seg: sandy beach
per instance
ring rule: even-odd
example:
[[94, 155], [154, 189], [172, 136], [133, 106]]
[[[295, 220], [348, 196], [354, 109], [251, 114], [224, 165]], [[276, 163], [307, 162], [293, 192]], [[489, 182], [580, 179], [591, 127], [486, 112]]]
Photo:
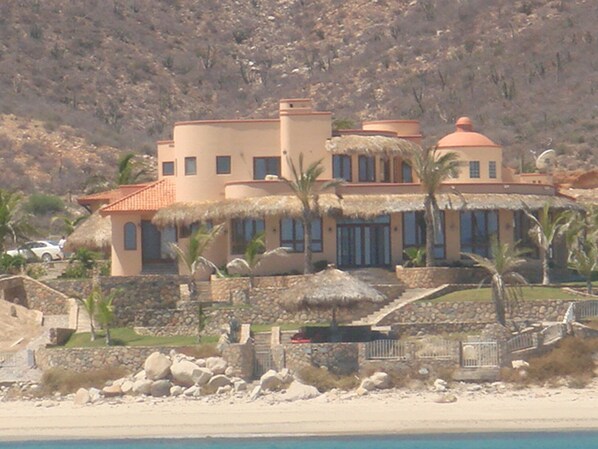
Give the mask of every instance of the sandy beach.
[[493, 390], [487, 386], [475, 392], [470, 385], [451, 390], [459, 399], [453, 403], [435, 403], [440, 394], [428, 391], [389, 390], [359, 397], [349, 393], [329, 393], [310, 400], [278, 403], [275, 394], [251, 402], [243, 398], [208, 398], [194, 399], [172, 398], [163, 400], [132, 398], [84, 406], [75, 406], [71, 400], [52, 400], [0, 402], [0, 441], [45, 439], [219, 437], [311, 435], [393, 434], [506, 431], [598, 430], [598, 408], [595, 401], [598, 385], [583, 389], [560, 389], [531, 388], [520, 390]]

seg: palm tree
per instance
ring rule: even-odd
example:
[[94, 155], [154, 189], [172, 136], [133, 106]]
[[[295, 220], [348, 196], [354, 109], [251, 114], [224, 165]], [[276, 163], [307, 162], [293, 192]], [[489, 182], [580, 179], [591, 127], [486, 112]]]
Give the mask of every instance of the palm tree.
[[184, 248], [176, 244], [171, 244], [179, 261], [183, 263], [190, 274], [189, 286], [189, 290], [192, 300], [195, 299], [197, 292], [195, 277], [196, 273], [201, 269], [213, 270], [218, 271], [216, 265], [202, 255], [206, 250], [220, 234], [224, 230], [224, 225], [220, 224], [208, 230], [206, 226], [202, 226], [190, 236], [188, 245]]
[[591, 207], [584, 213], [573, 211], [567, 214], [567, 222], [564, 226], [564, 233], [569, 250], [568, 263], [569, 268], [574, 269], [585, 278], [587, 291], [589, 294], [593, 294], [592, 277], [593, 273], [598, 271], [598, 207]]
[[32, 232], [32, 228], [28, 223], [25, 215], [21, 213], [20, 203], [22, 199], [19, 194], [0, 189], [0, 253], [3, 253], [5, 248], [4, 244], [7, 237], [9, 237], [15, 242], [20, 239], [26, 239], [28, 233]]
[[312, 163], [304, 170], [303, 155], [301, 152], [298, 161], [297, 167], [291, 158], [287, 158], [287, 162], [291, 170], [292, 179], [281, 178], [291, 189], [294, 194], [301, 202], [302, 210], [301, 220], [303, 228], [304, 240], [304, 274], [308, 274], [313, 272], [312, 258], [312, 236], [311, 229], [312, 221], [320, 216], [318, 202], [320, 193], [326, 189], [335, 187], [342, 184], [342, 180], [333, 180], [325, 182], [320, 186], [317, 185], [317, 181], [324, 171], [321, 159]]
[[546, 285], [550, 284], [550, 277], [548, 260], [550, 248], [555, 237], [563, 231], [563, 226], [567, 216], [564, 212], [552, 214], [550, 210], [550, 206], [547, 202], [539, 212], [539, 216], [536, 217], [525, 203], [523, 210], [533, 224], [529, 232], [530, 237], [539, 250], [543, 275], [542, 284]]
[[457, 154], [453, 152], [445, 153], [441, 155], [437, 155], [437, 147], [429, 147], [425, 149], [410, 152], [412, 168], [418, 177], [425, 193], [424, 207], [425, 207], [424, 217], [426, 225], [426, 266], [430, 267], [434, 266], [434, 245], [436, 233], [440, 233], [440, 212], [436, 198], [436, 195], [443, 183], [452, 176], [456, 176], [461, 163]]
[[121, 157], [118, 161], [118, 165], [117, 184], [120, 185], [131, 184], [135, 184], [139, 179], [139, 178], [145, 174], [145, 170], [141, 169], [141, 170], [134, 171], [133, 159], [136, 155], [133, 153], [127, 153]]
[[506, 308], [517, 298], [519, 292], [515, 289], [506, 288], [509, 283], [516, 284], [523, 284], [527, 283], [524, 277], [515, 271], [520, 266], [525, 262], [525, 258], [520, 257], [528, 251], [514, 247], [507, 243], [502, 244], [498, 242], [497, 238], [493, 236], [491, 239], [491, 259], [472, 253], [462, 253], [475, 262], [475, 266], [481, 267], [489, 273], [492, 291], [492, 300], [495, 306], [496, 319], [498, 323], [504, 326], [506, 323]]
[[67, 236], [73, 233], [77, 225], [89, 217], [88, 215], [83, 215], [72, 219], [66, 216], [61, 216], [53, 217], [51, 221], [53, 222], [60, 221], [64, 231]]
[[98, 289], [95, 294], [96, 310], [96, 316], [98, 323], [105, 329], [105, 341], [107, 346], [111, 345], [110, 327], [115, 317], [114, 307], [113, 302], [118, 291], [114, 291], [107, 295], [105, 295]]
[[278, 247], [272, 250], [265, 251], [265, 235], [263, 232], [254, 236], [251, 241], [247, 244], [243, 257], [244, 258], [235, 258], [226, 265], [227, 271], [231, 274], [237, 274], [248, 275], [253, 279], [254, 272], [264, 260], [272, 256], [286, 256], [288, 252], [287, 248], [282, 247]]
[[90, 340], [95, 342], [96, 336], [94, 322], [95, 317], [96, 313], [96, 298], [100, 290], [98, 286], [94, 285], [91, 292], [85, 299], [79, 298], [76, 299], [80, 302], [88, 316], [90, 325]]

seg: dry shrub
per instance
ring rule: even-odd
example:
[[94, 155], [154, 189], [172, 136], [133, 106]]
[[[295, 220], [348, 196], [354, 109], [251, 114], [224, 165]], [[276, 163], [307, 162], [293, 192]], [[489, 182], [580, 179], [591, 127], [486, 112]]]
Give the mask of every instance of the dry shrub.
[[321, 392], [325, 392], [334, 389], [349, 390], [358, 386], [359, 382], [359, 378], [355, 376], [345, 376], [334, 374], [323, 368], [319, 368], [312, 366], [307, 366], [300, 369], [298, 372], [299, 379], [304, 383], [316, 387]]
[[221, 355], [215, 344], [206, 344], [208, 343], [194, 346], [188, 346], [177, 348], [177, 352], [183, 354], [187, 356], [197, 358], [195, 359], [203, 358], [219, 356]]
[[594, 352], [598, 351], [598, 339], [587, 340], [571, 337], [565, 339], [558, 344], [557, 347], [547, 354], [529, 360], [530, 365], [527, 369], [529, 379], [532, 381], [543, 382], [558, 377], [570, 376], [574, 378], [593, 377], [594, 362], [592, 356]]
[[78, 372], [61, 368], [51, 368], [45, 371], [42, 376], [42, 394], [49, 395], [59, 391], [62, 395], [76, 392], [80, 388], [102, 388], [107, 381], [117, 379], [126, 376], [129, 372], [123, 367], [118, 366], [116, 367], [109, 367], [82, 372]]

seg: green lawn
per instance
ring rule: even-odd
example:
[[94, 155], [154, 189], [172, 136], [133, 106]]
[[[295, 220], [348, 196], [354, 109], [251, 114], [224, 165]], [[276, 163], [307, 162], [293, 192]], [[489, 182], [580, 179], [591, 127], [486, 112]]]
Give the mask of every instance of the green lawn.
[[[169, 337], [143, 336], [136, 334], [132, 328], [116, 328], [111, 330], [111, 337], [115, 346], [189, 346], [198, 344], [196, 336], [175, 336]], [[64, 346], [68, 348], [85, 347], [100, 347], [105, 346], [104, 331], [98, 331], [95, 342], [90, 341], [90, 333], [80, 333], [74, 334]], [[217, 343], [218, 337], [213, 336], [206, 336], [202, 338], [202, 343]]]
[[[521, 288], [522, 296], [523, 300], [572, 300], [572, 301], [586, 299], [582, 296], [576, 295], [566, 292], [559, 288], [553, 287], [539, 287], [527, 286]], [[469, 302], [491, 302], [491, 290], [488, 286], [483, 288], [469, 289], [453, 292], [431, 300], [431, 302], [460, 302], [464, 301]]]

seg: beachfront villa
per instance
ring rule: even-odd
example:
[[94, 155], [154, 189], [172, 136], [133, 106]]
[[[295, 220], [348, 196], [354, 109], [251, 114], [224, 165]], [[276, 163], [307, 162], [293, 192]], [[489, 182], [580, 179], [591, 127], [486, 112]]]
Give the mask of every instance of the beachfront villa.
[[[102, 207], [99, 213], [111, 219], [112, 276], [128, 276], [153, 273], [184, 272], [184, 267], [178, 267], [170, 245], [175, 242], [184, 246], [192, 232], [203, 223], [208, 226], [224, 222], [225, 230], [204, 255], [220, 267], [243, 253], [248, 242], [258, 233], [264, 233], [267, 249], [287, 247], [289, 255], [268, 259], [260, 268], [262, 274], [302, 272], [304, 243], [300, 204], [280, 177], [292, 179], [288, 159], [297, 162], [302, 153], [306, 164], [320, 160], [324, 169], [320, 180], [343, 179], [344, 183], [333, 189], [322, 192], [318, 199], [321, 217], [312, 223], [313, 260], [332, 263], [340, 268], [385, 267], [391, 269], [405, 261], [405, 248], [425, 246], [424, 195], [409, 162], [397, 148], [422, 143], [420, 122], [412, 120], [386, 120], [363, 122], [361, 129], [333, 130], [331, 112], [315, 111], [310, 99], [285, 99], [280, 101], [278, 118], [259, 120], [203, 120], [174, 123], [173, 140], [157, 142], [158, 180], [135, 189]], [[463, 251], [488, 255], [491, 235], [497, 235], [501, 242], [528, 241], [529, 222], [523, 211], [523, 204], [538, 210], [548, 201], [555, 208], [570, 207], [573, 200], [558, 194], [548, 173], [518, 174], [504, 165], [501, 147], [487, 137], [475, 131], [470, 119], [463, 117], [457, 121], [455, 131], [437, 142], [438, 152], [456, 152], [462, 161], [460, 173], [444, 185], [438, 197], [441, 214], [441, 232], [437, 235], [434, 249], [436, 259], [443, 265], [460, 264]]]

